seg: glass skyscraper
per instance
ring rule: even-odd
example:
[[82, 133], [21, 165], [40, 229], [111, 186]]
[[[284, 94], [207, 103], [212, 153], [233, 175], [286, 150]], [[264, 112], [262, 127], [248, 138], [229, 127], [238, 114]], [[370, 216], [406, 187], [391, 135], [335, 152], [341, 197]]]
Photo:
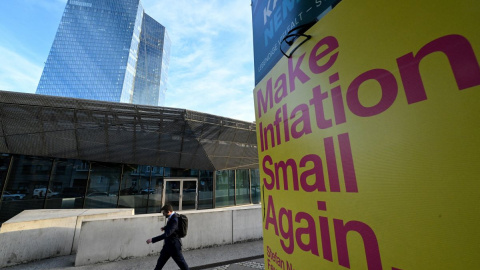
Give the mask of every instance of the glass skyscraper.
[[170, 41], [165, 28], [159, 23], [145, 13], [140, 0], [68, 0], [67, 4], [45, 65], [36, 93], [42, 94], [87, 99], [148, 105], [163, 105], [165, 96], [170, 47]]
[[169, 63], [170, 42], [165, 28], [145, 13], [143, 17], [142, 30], [140, 37], [140, 43], [139, 47], [135, 82], [134, 86], [133, 101], [134, 104], [146, 104], [144, 105], [154, 104], [163, 105], [165, 95], [167, 80], [167, 74]]

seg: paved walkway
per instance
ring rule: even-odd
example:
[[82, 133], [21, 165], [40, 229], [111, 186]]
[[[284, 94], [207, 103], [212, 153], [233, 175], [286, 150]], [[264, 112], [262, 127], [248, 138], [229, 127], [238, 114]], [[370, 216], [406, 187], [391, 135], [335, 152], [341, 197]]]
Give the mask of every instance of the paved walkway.
[[[192, 270], [241, 270], [264, 269], [263, 250], [263, 240], [255, 241], [201, 249], [184, 251], [184, 257]], [[126, 260], [98, 264], [78, 267], [74, 267], [75, 255], [66, 256], [43, 260], [25, 264], [4, 268], [6, 270], [47, 270], [45, 269], [66, 270], [133, 270], [154, 269], [158, 256], [151, 256]], [[171, 258], [163, 269], [168, 270], [179, 269]]]

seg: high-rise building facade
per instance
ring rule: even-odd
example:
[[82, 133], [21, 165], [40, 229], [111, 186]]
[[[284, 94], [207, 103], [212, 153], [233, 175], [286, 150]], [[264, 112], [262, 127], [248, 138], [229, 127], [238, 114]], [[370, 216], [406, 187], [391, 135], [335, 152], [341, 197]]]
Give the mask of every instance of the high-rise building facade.
[[138, 51], [138, 56], [136, 74], [134, 87], [133, 100], [133, 104], [153, 104], [164, 105], [165, 95], [167, 87], [167, 74], [169, 63], [170, 42], [165, 28], [148, 15], [144, 14], [143, 18], [142, 29], [140, 37], [140, 43]]
[[42, 94], [87, 99], [148, 105], [163, 105], [165, 93], [170, 49], [170, 41], [165, 28], [145, 13], [140, 0], [68, 0], [67, 4], [45, 65], [36, 93]]

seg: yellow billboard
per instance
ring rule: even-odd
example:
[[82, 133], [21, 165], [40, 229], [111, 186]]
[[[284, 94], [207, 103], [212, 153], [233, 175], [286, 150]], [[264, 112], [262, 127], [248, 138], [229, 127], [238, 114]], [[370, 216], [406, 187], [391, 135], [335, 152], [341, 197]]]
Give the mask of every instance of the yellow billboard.
[[283, 57], [254, 90], [259, 158], [262, 188], [265, 268], [286, 270], [323, 269], [478, 269], [480, 240], [480, 37], [480, 5], [474, 0], [452, 2], [428, 0], [420, 1], [345, 0], [304, 34], [312, 36], [288, 58]]

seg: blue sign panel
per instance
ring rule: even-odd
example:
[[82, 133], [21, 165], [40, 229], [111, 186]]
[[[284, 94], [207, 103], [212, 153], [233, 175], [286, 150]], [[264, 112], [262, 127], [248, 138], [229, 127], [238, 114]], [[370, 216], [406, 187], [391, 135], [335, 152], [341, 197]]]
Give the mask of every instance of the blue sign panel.
[[282, 41], [286, 36], [296, 31], [303, 31], [302, 26], [308, 26], [317, 21], [341, 0], [252, 0], [253, 37], [254, 45], [255, 83], [257, 85], [283, 55], [281, 50], [285, 51], [289, 48], [289, 44]]

